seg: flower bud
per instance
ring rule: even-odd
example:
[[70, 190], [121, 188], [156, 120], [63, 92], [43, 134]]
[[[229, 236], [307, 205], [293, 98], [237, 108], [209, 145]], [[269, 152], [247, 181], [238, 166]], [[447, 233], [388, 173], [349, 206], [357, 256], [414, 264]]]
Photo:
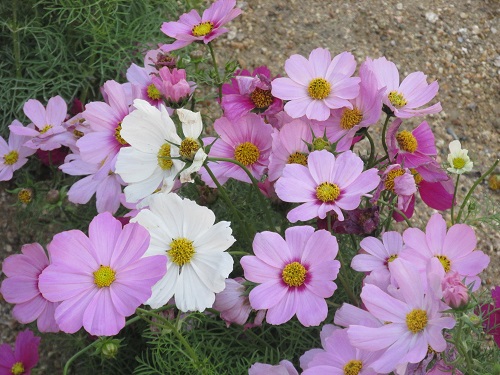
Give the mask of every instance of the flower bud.
[[458, 308], [467, 304], [469, 299], [467, 287], [461, 282], [459, 274], [454, 271], [448, 273], [441, 282], [441, 286], [443, 291], [443, 298], [444, 302], [452, 308]]

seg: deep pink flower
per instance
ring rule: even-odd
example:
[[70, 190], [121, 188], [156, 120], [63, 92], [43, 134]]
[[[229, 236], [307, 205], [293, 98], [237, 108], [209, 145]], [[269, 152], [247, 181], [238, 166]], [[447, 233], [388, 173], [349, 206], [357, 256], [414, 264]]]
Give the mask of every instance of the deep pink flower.
[[298, 375], [298, 373], [291, 362], [287, 360], [281, 360], [278, 365], [272, 365], [260, 363], [256, 363], [251, 366], [248, 372], [248, 375]]
[[452, 271], [445, 275], [441, 283], [443, 294], [443, 299], [446, 304], [453, 308], [458, 308], [468, 303], [469, 299], [468, 291], [467, 287], [463, 284], [459, 275], [456, 271]]
[[367, 196], [370, 191], [376, 188], [380, 180], [378, 172], [375, 168], [363, 172], [363, 161], [351, 151], [347, 151], [335, 157], [332, 153], [323, 150], [313, 152], [309, 154], [307, 167], [299, 164], [287, 164], [284, 169], [282, 177], [277, 181], [275, 186], [278, 197], [284, 201], [297, 203], [306, 202], [288, 212], [287, 218], [292, 222], [309, 220], [318, 217], [323, 220], [332, 209], [338, 216], [338, 220], [344, 220], [344, 216], [341, 210], [352, 210], [358, 208], [362, 196]]
[[31, 137], [17, 134], [11, 129], [24, 128], [22, 124], [18, 120], [14, 120], [9, 127], [10, 131], [8, 143], [0, 136], [0, 181], [9, 181], [13, 176], [13, 172], [19, 169], [26, 164], [28, 160], [27, 158], [36, 152], [36, 150], [28, 147], [23, 146]]
[[13, 315], [16, 320], [23, 324], [27, 324], [37, 320], [37, 325], [40, 332], [58, 332], [59, 328], [54, 318], [55, 309], [58, 304], [49, 301], [43, 297], [39, 289], [39, 277], [42, 272], [49, 264], [49, 260], [44, 250], [41, 245], [37, 243], [23, 245], [21, 250], [22, 254], [11, 255], [4, 260], [2, 266], [2, 271], [8, 277], [1, 283], [0, 292], [5, 300], [10, 303], [16, 304], [13, 310]]
[[465, 224], [456, 224], [451, 226], [448, 231], [446, 222], [440, 214], [434, 214], [427, 224], [425, 233], [421, 230], [417, 228], [409, 228], [403, 233], [403, 237], [405, 244], [405, 256], [421, 269], [426, 269], [430, 260], [434, 258], [438, 259], [443, 267], [445, 274], [455, 270], [459, 275], [462, 280], [464, 277], [467, 285], [474, 283], [472, 291], [477, 290], [480, 286], [480, 281], [478, 274], [484, 270], [489, 263], [489, 256], [476, 249], [477, 240], [473, 229], [469, 226]]
[[353, 55], [348, 52], [344, 52], [332, 58], [328, 49], [318, 48], [311, 52], [308, 59], [300, 55], [292, 55], [285, 63], [285, 70], [288, 76], [274, 79], [272, 83], [272, 93], [275, 97], [289, 101], [283, 109], [293, 118], [299, 118], [305, 115], [308, 118], [323, 121], [330, 117], [330, 109], [346, 107], [352, 109], [352, 104], [348, 99], [353, 99], [358, 95], [360, 78], [356, 77], [351, 77], [356, 68], [356, 62]]
[[[251, 173], [258, 181], [263, 175], [269, 162], [269, 155], [271, 151], [271, 139], [272, 127], [264, 122], [262, 118], [255, 114], [248, 114], [231, 123], [227, 118], [223, 117], [216, 120], [213, 127], [220, 137], [213, 144], [208, 155], [209, 157], [220, 158], [229, 158], [241, 162]], [[251, 183], [250, 179], [243, 169], [234, 163], [223, 161], [218, 162], [209, 162], [208, 165], [220, 183], [224, 184], [230, 177], [240, 181]], [[217, 187], [203, 167], [200, 171], [203, 181], [211, 187]], [[203, 140], [205, 145], [211, 144], [214, 138], [206, 138]]]
[[40, 289], [44, 297], [53, 302], [62, 302], [56, 309], [55, 318], [61, 330], [68, 333], [74, 333], [82, 327], [92, 335], [109, 336], [117, 334], [125, 325], [125, 317], [132, 315], [138, 306], [145, 302], [152, 294], [152, 286], [164, 276], [166, 268], [166, 256], [143, 256], [149, 246], [150, 236], [147, 230], [137, 223], [129, 223], [122, 228], [121, 223], [106, 212], [96, 216], [89, 225], [89, 237], [79, 230], [71, 230], [56, 234], [48, 247], [52, 262], [41, 274], [39, 284]]
[[383, 100], [384, 104], [399, 118], [407, 118], [440, 112], [442, 108], [439, 102], [429, 107], [418, 109], [431, 101], [437, 94], [439, 87], [437, 80], [428, 85], [426, 80], [427, 76], [421, 72], [414, 72], [410, 74], [400, 83], [399, 73], [395, 64], [384, 57], [375, 60], [367, 59], [366, 63], [368, 68], [376, 74], [379, 88], [385, 87], [385, 94]]
[[7, 344], [0, 345], [0, 375], [30, 375], [32, 370], [39, 360], [38, 348], [41, 338], [34, 335], [30, 330], [26, 329], [25, 331], [19, 333], [17, 336], [14, 350]]
[[402, 123], [402, 119], [397, 119], [392, 122], [387, 132], [386, 139], [390, 160], [407, 168], [415, 168], [425, 164], [434, 162], [434, 158], [437, 154], [437, 150], [435, 146], [435, 139], [431, 129], [426, 120], [411, 132], [406, 130], [398, 131]]
[[159, 76], [152, 77], [152, 82], [159, 92], [167, 102], [168, 105], [181, 105], [184, 101], [188, 99], [196, 87], [196, 83], [186, 80], [186, 70], [174, 68], [171, 71], [168, 67], [164, 67], [159, 70]]
[[338, 246], [336, 238], [326, 231], [320, 230], [315, 232], [313, 227], [306, 226], [289, 227], [285, 232], [285, 240], [278, 233], [268, 232], [259, 233], [254, 237], [253, 248], [255, 256], [246, 256], [241, 259], [241, 263], [246, 279], [260, 284], [250, 292], [249, 298], [252, 307], [257, 310], [268, 309], [266, 319], [268, 323], [278, 325], [287, 322], [296, 314], [299, 321], [305, 326], [317, 326], [326, 318], [328, 310], [325, 299], [332, 296], [337, 287], [333, 281], [337, 276], [340, 266], [340, 262], [334, 259], [338, 252]]
[[483, 326], [485, 333], [493, 335], [493, 338], [497, 346], [500, 347], [500, 286], [497, 286], [491, 290], [491, 295], [493, 300], [493, 304], [486, 304], [480, 305], [480, 309], [483, 321]]
[[175, 22], [165, 22], [162, 24], [161, 31], [170, 37], [177, 40], [171, 44], [166, 44], [161, 47], [162, 50], [168, 52], [182, 48], [196, 41], [202, 42], [206, 44], [221, 35], [229, 31], [227, 28], [222, 27], [240, 14], [242, 10], [238, 8], [234, 9], [236, 5], [236, 0], [218, 0], [212, 4], [209, 8], [204, 11], [202, 16], [194, 9], [180, 16], [179, 21]]
[[263, 116], [275, 114], [282, 110], [283, 106], [282, 101], [271, 94], [271, 74], [269, 70], [266, 66], [262, 66], [255, 69], [251, 74], [245, 70], [236, 73], [236, 77], [231, 79], [231, 84], [224, 84], [222, 91], [223, 95], [221, 105], [224, 111], [224, 115], [231, 120], [235, 120], [249, 112], [254, 111]]

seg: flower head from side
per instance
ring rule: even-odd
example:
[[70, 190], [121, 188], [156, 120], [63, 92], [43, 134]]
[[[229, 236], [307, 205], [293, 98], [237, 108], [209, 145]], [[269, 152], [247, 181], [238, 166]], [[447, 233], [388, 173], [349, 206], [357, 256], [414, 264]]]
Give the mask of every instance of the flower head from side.
[[337, 239], [325, 230], [314, 231], [314, 227], [306, 226], [298, 226], [286, 229], [284, 240], [279, 234], [271, 232], [264, 232], [256, 234], [253, 244], [254, 256], [246, 256], [241, 259], [241, 263], [246, 279], [260, 284], [249, 293], [250, 305], [257, 310], [267, 309], [266, 321], [271, 324], [279, 325], [288, 321], [295, 315], [304, 326], [316, 326], [326, 319], [328, 309], [325, 299], [332, 296], [337, 287], [334, 282], [340, 267], [340, 263], [334, 259], [338, 252]]
[[7, 344], [0, 345], [0, 373], [8, 375], [29, 375], [39, 360], [38, 348], [40, 343], [41, 338], [34, 335], [30, 330], [26, 329], [25, 331], [21, 332], [17, 335], [14, 350]]
[[473, 163], [470, 159], [468, 155], [468, 149], [461, 149], [461, 144], [459, 140], [455, 140], [449, 143], [449, 148], [450, 152], [447, 159], [450, 166], [447, 170], [452, 173], [457, 174], [462, 174], [465, 172], [470, 172], [473, 167]]
[[34, 154], [37, 150], [23, 146], [32, 136], [20, 135], [16, 134], [15, 129], [24, 128], [22, 124], [18, 120], [14, 120], [9, 127], [10, 131], [9, 137], [7, 142], [0, 136], [0, 181], [9, 181], [13, 176], [13, 172], [19, 169], [28, 162], [28, 157]]

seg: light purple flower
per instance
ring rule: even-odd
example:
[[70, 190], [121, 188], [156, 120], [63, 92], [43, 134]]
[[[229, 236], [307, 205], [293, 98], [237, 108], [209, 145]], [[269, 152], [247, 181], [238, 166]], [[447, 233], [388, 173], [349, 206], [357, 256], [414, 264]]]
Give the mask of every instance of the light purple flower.
[[38, 349], [41, 338], [34, 335], [30, 330], [26, 329], [25, 331], [19, 333], [17, 336], [14, 350], [7, 344], [0, 345], [0, 375], [30, 375], [32, 370], [35, 366], [39, 359]]
[[247, 295], [245, 297], [245, 288], [242, 284], [246, 281], [244, 278], [237, 278], [235, 279], [226, 279], [225, 282], [226, 285], [224, 290], [216, 295], [213, 307], [216, 310], [220, 312], [220, 317], [225, 320], [228, 327], [232, 322], [243, 326], [247, 321], [252, 309]]
[[256, 363], [251, 366], [248, 372], [248, 375], [298, 375], [298, 373], [291, 362], [287, 360], [281, 360], [278, 365], [272, 365], [260, 363]]
[[39, 280], [39, 287], [44, 297], [53, 302], [62, 302], [56, 309], [55, 318], [61, 330], [68, 333], [74, 333], [83, 326], [89, 334], [101, 336], [111, 336], [116, 334], [125, 326], [125, 317], [132, 315], [138, 307], [152, 295], [152, 287], [166, 272], [166, 258], [161, 256], [142, 257], [149, 246], [150, 236], [147, 230], [138, 224], [132, 223], [122, 226], [119, 221], [106, 212], [96, 216], [89, 225], [89, 237], [79, 230], [71, 230], [56, 234], [48, 247], [52, 262], [42, 273]]
[[222, 27], [240, 14], [242, 9], [235, 8], [236, 4], [236, 0], [218, 0], [212, 4], [209, 8], [204, 11], [202, 16], [194, 9], [180, 16], [179, 21], [175, 22], [165, 22], [162, 24], [161, 31], [170, 37], [177, 40], [171, 44], [166, 44], [160, 47], [163, 50], [168, 52], [182, 48], [196, 41], [202, 42], [206, 44], [221, 35], [229, 31], [227, 28]]
[[2, 272], [8, 277], [1, 283], [0, 292], [5, 300], [10, 303], [16, 304], [13, 309], [13, 315], [16, 320], [23, 324], [27, 324], [37, 320], [37, 326], [40, 332], [58, 332], [59, 328], [54, 318], [55, 309], [58, 304], [49, 301], [43, 297], [39, 289], [39, 277], [42, 272], [49, 264], [49, 260], [44, 250], [41, 245], [37, 243], [23, 245], [21, 250], [22, 254], [11, 255], [4, 260], [2, 266]]
[[311, 52], [308, 59], [300, 55], [292, 55], [285, 63], [285, 70], [289, 78], [284, 77], [276, 78], [272, 83], [272, 93], [275, 97], [289, 101], [283, 109], [293, 118], [299, 118], [305, 115], [308, 118], [323, 121], [330, 117], [330, 109], [346, 107], [352, 109], [352, 104], [348, 99], [353, 99], [358, 95], [360, 78], [356, 77], [351, 77], [356, 68], [356, 62], [353, 55], [348, 52], [344, 52], [332, 58], [328, 49], [318, 48]]
[[[36, 149], [23, 146], [31, 137], [17, 134], [16, 133], [15, 129], [20, 128], [24, 128], [22, 124], [18, 120], [14, 120], [9, 127], [10, 131], [8, 143], [0, 136], [0, 181], [9, 181], [13, 176], [13, 172], [19, 169], [26, 164], [28, 160], [27, 158], [35, 153]], [[29, 125], [26, 129], [30, 129]]]
[[340, 267], [340, 263], [334, 259], [338, 252], [337, 239], [325, 230], [314, 231], [314, 227], [306, 226], [289, 227], [285, 232], [285, 240], [278, 233], [268, 232], [259, 233], [255, 236], [253, 244], [254, 256], [246, 256], [241, 259], [241, 263], [246, 279], [260, 284], [250, 292], [249, 298], [252, 307], [257, 310], [268, 309], [266, 319], [268, 323], [278, 325], [287, 322], [295, 315], [304, 326], [317, 326], [326, 318], [328, 310], [325, 299], [332, 296], [337, 287], [333, 281], [336, 277]]
[[362, 196], [367, 196], [370, 191], [376, 188], [380, 180], [378, 172], [375, 168], [363, 172], [363, 161], [351, 151], [347, 151], [335, 157], [332, 153], [324, 150], [313, 152], [309, 154], [307, 167], [299, 164], [287, 164], [283, 170], [283, 174], [276, 183], [276, 193], [282, 201], [298, 203], [306, 202], [288, 212], [287, 218], [292, 222], [309, 220], [318, 217], [323, 220], [329, 211], [334, 211], [338, 216], [338, 220], [344, 220], [344, 216], [341, 210], [352, 210], [358, 208]]

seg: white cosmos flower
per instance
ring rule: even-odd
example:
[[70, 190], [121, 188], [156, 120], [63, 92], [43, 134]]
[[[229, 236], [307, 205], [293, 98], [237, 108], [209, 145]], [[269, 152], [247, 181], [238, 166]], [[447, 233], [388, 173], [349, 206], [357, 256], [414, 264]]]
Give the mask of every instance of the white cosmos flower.
[[173, 193], [161, 193], [150, 197], [148, 201], [150, 208], [141, 210], [131, 221], [136, 222], [145, 227], [151, 235], [151, 243], [144, 256], [161, 255], [167, 256], [167, 271], [165, 275], [152, 289], [152, 295], [146, 303], [154, 308], [163, 307], [174, 295], [176, 306], [182, 311], [202, 311], [213, 306], [215, 299], [215, 293], [221, 292], [225, 287], [225, 280], [233, 269], [233, 258], [225, 251], [235, 242], [229, 222], [222, 221], [215, 224], [215, 215], [211, 210], [187, 199], [183, 199]]
[[451, 173], [460, 174], [471, 171], [473, 167], [473, 163], [469, 158], [467, 149], [462, 149], [460, 141], [454, 139], [449, 145], [450, 152], [448, 155], [448, 161], [451, 167], [446, 169]]
[[[164, 106], [160, 110], [143, 100], [135, 99], [134, 104], [135, 110], [124, 118], [121, 125], [120, 136], [131, 146], [121, 148], [117, 158], [115, 170], [128, 185], [124, 190], [127, 202], [134, 203], [152, 194], [156, 189], [168, 187], [168, 192], [172, 188], [175, 177], [185, 165], [184, 161], [169, 158], [179, 158], [179, 149], [170, 141], [172, 134], [176, 134], [175, 125]], [[179, 138], [176, 144], [180, 144]]]

